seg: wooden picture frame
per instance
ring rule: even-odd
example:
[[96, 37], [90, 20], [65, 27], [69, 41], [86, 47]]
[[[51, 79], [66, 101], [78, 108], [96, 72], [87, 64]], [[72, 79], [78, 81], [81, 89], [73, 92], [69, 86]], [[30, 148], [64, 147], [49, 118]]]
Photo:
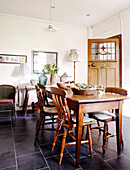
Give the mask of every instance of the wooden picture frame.
[[52, 52], [38, 51], [33, 51], [33, 73], [36, 74], [41, 74], [43, 69], [46, 64], [51, 64], [52, 66], [54, 63], [57, 67], [58, 53], [56, 52]]
[[25, 55], [19, 55], [5, 54], [0, 54], [0, 63], [9, 64], [14, 64], [27, 63], [27, 56]]

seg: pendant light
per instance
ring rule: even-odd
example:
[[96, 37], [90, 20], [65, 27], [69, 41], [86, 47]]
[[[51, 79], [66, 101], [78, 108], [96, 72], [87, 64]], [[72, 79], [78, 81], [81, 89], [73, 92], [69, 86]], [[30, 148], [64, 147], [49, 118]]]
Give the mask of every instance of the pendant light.
[[52, 5], [52, 0], [50, 0], [50, 23], [47, 28], [47, 31], [50, 32], [54, 32], [58, 31], [58, 28], [53, 26], [52, 23], [52, 10], [51, 12], [52, 8], [56, 8], [53, 6]]

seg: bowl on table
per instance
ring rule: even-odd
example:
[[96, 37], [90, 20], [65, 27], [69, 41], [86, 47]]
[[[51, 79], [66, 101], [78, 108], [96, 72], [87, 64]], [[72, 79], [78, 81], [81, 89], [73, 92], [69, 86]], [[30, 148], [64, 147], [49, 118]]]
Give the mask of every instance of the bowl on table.
[[81, 84], [76, 84], [76, 86], [75, 87], [71, 87], [71, 89], [73, 92], [73, 94], [80, 95], [94, 95], [96, 92], [96, 88], [94, 88], [90, 86], [83, 83], [82, 84], [80, 83]]

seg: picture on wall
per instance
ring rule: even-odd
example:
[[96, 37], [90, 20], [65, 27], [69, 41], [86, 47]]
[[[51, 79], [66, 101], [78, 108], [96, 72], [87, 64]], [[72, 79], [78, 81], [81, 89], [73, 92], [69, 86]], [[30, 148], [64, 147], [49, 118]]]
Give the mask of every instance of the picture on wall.
[[38, 51], [33, 51], [33, 73], [36, 74], [41, 74], [43, 69], [46, 64], [52, 64], [50, 65], [55, 64], [57, 67], [57, 59], [58, 53], [56, 52], [52, 52]]
[[12, 64], [10, 63], [14, 64], [25, 63], [27, 63], [27, 56], [25, 55], [19, 55], [5, 54], [0, 54], [0, 63], [5, 63], [9, 64], [7, 63]]

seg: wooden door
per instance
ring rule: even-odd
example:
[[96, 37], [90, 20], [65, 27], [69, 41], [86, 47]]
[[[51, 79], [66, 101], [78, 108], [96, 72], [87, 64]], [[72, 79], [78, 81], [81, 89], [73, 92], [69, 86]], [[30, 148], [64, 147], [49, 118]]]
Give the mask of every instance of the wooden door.
[[89, 39], [88, 42], [88, 84], [91, 85], [101, 85], [105, 87], [119, 87], [120, 85], [120, 77], [119, 72], [120, 74], [119, 59], [119, 40], [117, 39]]

